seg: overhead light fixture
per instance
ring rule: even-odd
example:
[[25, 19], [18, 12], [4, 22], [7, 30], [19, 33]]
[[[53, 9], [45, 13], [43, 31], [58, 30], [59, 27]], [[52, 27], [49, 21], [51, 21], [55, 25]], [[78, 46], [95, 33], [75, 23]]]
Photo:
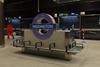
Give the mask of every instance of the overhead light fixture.
[[57, 12], [56, 14], [55, 12], [54, 17], [57, 18], [58, 16]]
[[17, 18], [21, 19], [23, 17], [20, 16]]
[[59, 4], [71, 2], [81, 1], [79, 0], [52, 0], [55, 2]]
[[80, 15], [85, 15], [85, 11], [81, 11], [83, 12], [80, 12]]

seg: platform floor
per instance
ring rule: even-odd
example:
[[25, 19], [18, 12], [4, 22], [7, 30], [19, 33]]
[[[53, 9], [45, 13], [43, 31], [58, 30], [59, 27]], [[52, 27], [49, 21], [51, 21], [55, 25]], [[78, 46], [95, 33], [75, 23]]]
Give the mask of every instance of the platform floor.
[[31, 55], [27, 55], [18, 53], [18, 51], [22, 50], [19, 48], [12, 47], [12, 45], [10, 45], [10, 40], [7, 40], [6, 38], [6, 47], [4, 48], [0, 48], [0, 67], [100, 67], [100, 41], [86, 40], [85, 39], [86, 44], [85, 42], [85, 48], [78, 54], [74, 56], [73, 57], [71, 61], [69, 61], [58, 59], [44, 57]]

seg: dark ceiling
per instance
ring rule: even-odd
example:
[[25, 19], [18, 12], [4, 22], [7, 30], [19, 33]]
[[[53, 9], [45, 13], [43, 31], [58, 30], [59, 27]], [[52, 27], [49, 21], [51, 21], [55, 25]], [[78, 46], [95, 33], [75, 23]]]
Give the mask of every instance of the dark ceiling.
[[[71, 0], [73, 1], [69, 0], [64, 0], [62, 1], [66, 1], [67, 2], [63, 2], [61, 1], [63, 0], [58, 0], [60, 1], [56, 3], [56, 2], [53, 1], [59, 1], [57, 0], [39, 0], [40, 2], [40, 12], [44, 12], [52, 14], [55, 13], [66, 12], [71, 13], [69, 12], [74, 12], [79, 13], [81, 11], [86, 11], [86, 13], [90, 13], [94, 14], [95, 13], [99, 13], [100, 15], [100, 6], [99, 8], [100, 4], [100, 0], [80, 0], [82, 1], [76, 0]], [[35, 16], [38, 12], [37, 11], [37, 6], [38, 0], [5, 0], [5, 4], [4, 2], [5, 8], [5, 16], [20, 16], [27, 17], [31, 17]]]

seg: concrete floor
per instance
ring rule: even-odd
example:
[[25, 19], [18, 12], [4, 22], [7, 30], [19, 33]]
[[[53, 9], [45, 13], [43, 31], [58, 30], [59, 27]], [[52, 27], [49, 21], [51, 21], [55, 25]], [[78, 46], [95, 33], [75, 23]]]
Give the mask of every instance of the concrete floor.
[[10, 44], [10, 40], [6, 40], [6, 47], [4, 48], [0, 48], [0, 66], [3, 67], [100, 67], [100, 41], [95, 41], [91, 40], [93, 41], [89, 40], [85, 40], [86, 44], [85, 42], [85, 48], [78, 54], [73, 56], [72, 60], [70, 61], [63, 60], [59, 59], [48, 58], [37, 56], [31, 55], [33, 56], [27, 55], [26, 55], [18, 53], [18, 51], [22, 50], [19, 48], [12, 47]]

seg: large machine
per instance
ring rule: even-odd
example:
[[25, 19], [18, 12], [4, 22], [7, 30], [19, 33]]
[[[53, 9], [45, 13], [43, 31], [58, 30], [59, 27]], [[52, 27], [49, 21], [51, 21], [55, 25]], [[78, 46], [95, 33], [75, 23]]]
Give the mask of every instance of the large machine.
[[34, 19], [31, 25], [30, 24], [30, 29], [23, 29], [24, 33], [24, 36], [16, 38], [13, 42], [13, 45], [16, 47], [22, 47], [23, 51], [26, 52], [33, 53], [38, 55], [42, 55], [55, 57], [64, 58], [68, 60], [72, 59], [71, 58], [71, 55], [74, 54], [78, 53], [83, 47], [83, 44], [76, 44], [78, 43], [74, 40], [73, 33], [73, 29], [65, 29], [63, 30], [59, 28], [56, 27], [59, 27], [56, 22], [54, 18], [50, 15], [45, 13], [40, 13], [42, 14], [38, 14]]

